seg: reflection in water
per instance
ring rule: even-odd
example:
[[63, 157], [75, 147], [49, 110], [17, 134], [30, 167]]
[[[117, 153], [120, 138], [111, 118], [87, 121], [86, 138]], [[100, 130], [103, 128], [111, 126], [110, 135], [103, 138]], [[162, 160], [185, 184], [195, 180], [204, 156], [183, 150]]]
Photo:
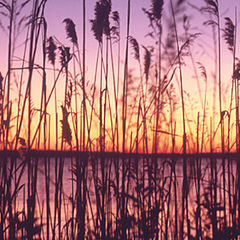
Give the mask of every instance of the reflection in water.
[[185, 157], [173, 155], [160, 156], [126, 155], [108, 154], [102, 155], [98, 154], [84, 155], [79, 154], [79, 156], [67, 157], [51, 157], [1, 158], [1, 222], [0, 229], [1, 239], [33, 239], [139, 239], [229, 239], [236, 238], [240, 233], [239, 229], [240, 199], [240, 181], [239, 174], [240, 166], [236, 157], [220, 158], [206, 156], [201, 158], [195, 155]]

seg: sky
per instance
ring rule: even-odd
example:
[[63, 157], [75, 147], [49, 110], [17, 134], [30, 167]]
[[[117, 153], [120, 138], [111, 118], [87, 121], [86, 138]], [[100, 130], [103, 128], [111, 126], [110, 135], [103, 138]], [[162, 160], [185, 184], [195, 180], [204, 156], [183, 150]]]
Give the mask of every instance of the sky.
[[[207, 81], [207, 100], [209, 112], [212, 112], [213, 79], [212, 77], [214, 69], [214, 46], [212, 38], [211, 26], [207, 26], [203, 24], [206, 20], [207, 14], [202, 14], [195, 9], [205, 6], [204, 0], [193, 1], [197, 8], [191, 7], [192, 1], [186, 1], [184, 10], [177, 19], [177, 25], [179, 34], [183, 36], [182, 20], [185, 13], [189, 16], [191, 26], [190, 33], [200, 33], [191, 46], [191, 52], [196, 65], [200, 77], [198, 61], [205, 66], [208, 78]], [[80, 47], [80, 56], [82, 56], [82, 1], [78, 0], [48, 0], [46, 4], [45, 17], [47, 24], [47, 37], [53, 36], [62, 44], [66, 46], [72, 47], [71, 42], [66, 37], [65, 25], [62, 21], [66, 18], [72, 19], [75, 24]], [[156, 40], [146, 36], [150, 31], [148, 17], [143, 13], [142, 8], [150, 9], [151, 0], [141, 0], [143, 1], [131, 0], [130, 36], [136, 38], [139, 43], [141, 54], [141, 61], [144, 62], [144, 50], [142, 46], [146, 46], [149, 50]], [[194, 129], [196, 124], [197, 112], [201, 111], [199, 94], [193, 65], [190, 56], [188, 55], [184, 57], [183, 74], [183, 84], [186, 96], [185, 95], [187, 109], [188, 131], [190, 136], [190, 128]], [[90, 19], [94, 19], [94, 12], [95, 0], [86, 0], [86, 17], [87, 21], [86, 30], [86, 79], [89, 83], [93, 83], [98, 45], [98, 43], [94, 37], [91, 28]], [[222, 47], [222, 72], [223, 100], [223, 110], [229, 108], [229, 97], [231, 85], [232, 65], [232, 57], [222, 37], [221, 41]], [[118, 10], [120, 15], [121, 34], [120, 38], [121, 52], [121, 73], [122, 75], [126, 38], [127, 0], [112, 0], [112, 11]], [[0, 39], [0, 70], [4, 77], [7, 73], [7, 60], [8, 38], [7, 31], [8, 21], [7, 17], [2, 14], [0, 18], [2, 25], [5, 26], [5, 31], [1, 30], [2, 37]], [[237, 19], [240, 19], [239, 13], [240, 5], [237, 0], [220, 0], [219, 5], [221, 20], [221, 26], [224, 27], [224, 18], [228, 16], [234, 19], [235, 7], [238, 7], [237, 12]], [[20, 66], [23, 53], [23, 48], [26, 36], [26, 27], [23, 27], [17, 35], [18, 37], [15, 44], [13, 66]], [[39, 108], [41, 96], [41, 73], [37, 70], [34, 75], [32, 92], [34, 108]], [[166, 22], [171, 18], [171, 13], [166, 0], [165, 0], [163, 14], [163, 43], [169, 33]], [[129, 68], [132, 72], [137, 85], [140, 82], [135, 79], [139, 77], [139, 71], [137, 62], [134, 58], [131, 46], [129, 52]], [[61, 111], [60, 106], [63, 102], [64, 94], [64, 77], [62, 77], [57, 84], [58, 102], [58, 110], [61, 116]], [[180, 100], [180, 89], [179, 78], [178, 76], [172, 80], [176, 90], [178, 102], [178, 109], [181, 109]], [[48, 94], [53, 83], [53, 71], [48, 62]], [[17, 95], [16, 83], [12, 83], [11, 88], [11, 97], [16, 104]], [[36, 58], [36, 63], [41, 64], [42, 58], [40, 41]], [[27, 16], [31, 9], [31, 0], [20, 16], [24, 15]], [[205, 84], [204, 80], [199, 77], [202, 96], [204, 94]], [[49, 112], [54, 112], [54, 102], [52, 99], [49, 106]], [[14, 75], [17, 83], [19, 80], [19, 72], [15, 70]], [[154, 67], [152, 64], [151, 69], [151, 78], [154, 78]], [[177, 131], [181, 136], [181, 123], [177, 127]], [[180, 113], [174, 117], [181, 122]], [[116, 56], [117, 48], [117, 43], [114, 46], [114, 53]], [[24, 118], [24, 125], [26, 130], [27, 122], [27, 118]], [[52, 120], [51, 129], [54, 133], [54, 123]], [[114, 56], [114, 63], [116, 68], [117, 60]], [[110, 84], [110, 91], [113, 92], [113, 86]], [[23, 90], [25, 92], [26, 82], [25, 81]], [[238, 56], [239, 46], [237, 46], [237, 58]], [[218, 110], [218, 101], [215, 108]], [[51, 147], [53, 144], [54, 140], [51, 140]], [[185, 42], [181, 37], [180, 42]], [[139, 88], [135, 85], [135, 91]], [[16, 1], [20, 4], [23, 1]], [[238, 39], [239, 33], [236, 34]], [[36, 116], [34, 121], [37, 122]], [[130, 139], [130, 132], [128, 136]]]
[[[46, 17], [48, 24], [48, 34], [55, 36], [63, 43], [69, 44], [69, 41], [65, 37], [65, 33], [64, 24], [62, 24], [63, 19], [70, 18], [75, 22], [79, 38], [81, 41], [82, 17], [82, 1], [71, 0], [67, 1], [61, 0], [56, 4], [56, 1], [50, 0], [47, 2], [46, 13]], [[196, 52], [197, 61], [202, 62], [213, 60], [213, 52], [211, 27], [202, 25], [206, 18], [198, 12], [190, 6], [186, 5], [186, 13], [191, 17], [192, 32], [201, 32], [201, 35], [194, 45], [192, 50]], [[149, 30], [148, 23], [148, 19], [141, 9], [144, 8], [149, 9], [151, 2], [148, 0], [144, 0], [140, 2], [138, 1], [132, 1], [131, 6], [131, 18], [130, 35], [137, 39], [139, 43], [146, 46], [150, 46], [153, 42], [150, 38], [146, 36]], [[93, 11], [96, 1], [89, 0], [86, 1], [87, 9], [87, 17], [88, 21], [87, 28], [87, 55], [88, 69], [90, 68], [91, 62], [95, 57], [98, 44], [93, 35], [89, 21], [94, 18], [94, 13]], [[125, 47], [126, 33], [126, 19], [127, 1], [114, 0], [116, 1], [112, 1], [112, 10], [115, 10], [119, 11], [121, 20], [121, 45], [123, 49]], [[237, 0], [232, 0], [228, 1], [219, 1], [219, 3], [221, 14], [221, 22], [224, 23], [224, 17], [228, 16], [234, 19], [234, 7], [237, 6]], [[222, 39], [223, 62], [225, 59], [224, 66], [230, 66], [222, 70], [224, 75], [229, 75], [229, 69], [231, 65], [231, 55], [227, 49], [224, 41]], [[186, 79], [187, 84], [185, 84], [188, 91], [197, 91], [194, 81], [189, 81], [188, 76]], [[194, 2], [194, 4], [199, 7], [204, 6], [204, 1], [200, 0]], [[164, 9], [163, 17], [168, 18], [170, 17], [169, 9]], [[186, 68], [187, 75], [190, 75], [190, 74]], [[167, 4], [167, 1], [165, 1], [165, 8]], [[209, 77], [211, 74], [210, 69], [209, 71]], [[163, 32], [167, 30], [163, 28]], [[193, 3], [190, 0], [189, 3]]]

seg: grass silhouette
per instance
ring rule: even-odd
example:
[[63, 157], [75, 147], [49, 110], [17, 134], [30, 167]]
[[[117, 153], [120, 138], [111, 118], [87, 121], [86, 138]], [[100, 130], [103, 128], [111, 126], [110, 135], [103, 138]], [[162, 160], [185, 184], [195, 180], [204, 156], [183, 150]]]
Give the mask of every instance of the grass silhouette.
[[[0, 0], [1, 16], [7, 17], [8, 49], [6, 74], [0, 73], [0, 204], [1, 208], [0, 239], [240, 239], [240, 174], [239, 151], [239, 90], [240, 68], [237, 52], [237, 9], [234, 21], [229, 17], [225, 17], [223, 26], [219, 0], [204, 0], [201, 7], [194, 6], [183, 0], [172, 1], [154, 0], [149, 1], [149, 9], [142, 9], [149, 24], [147, 35], [151, 40], [145, 45], [132, 35], [133, 1], [127, 0], [126, 26], [122, 26], [119, 12], [112, 9], [114, 5], [111, 0], [97, 0], [94, 9], [94, 17], [89, 22], [91, 28], [87, 29], [88, 18], [85, 0], [82, 3], [82, 34], [78, 33], [75, 23], [69, 18], [63, 19], [68, 44], [61, 43], [56, 36], [49, 35], [45, 15], [48, 0], [27, 1]], [[219, 104], [219, 111], [210, 111], [208, 91], [210, 83], [208, 64], [195, 58], [194, 48], [202, 34], [192, 29], [188, 8], [195, 9], [206, 16], [205, 26], [210, 25], [213, 31], [215, 76], [214, 91], [218, 93], [218, 101], [212, 105]], [[232, 56], [232, 64], [229, 108], [224, 107], [225, 92], [222, 73], [224, 62], [222, 47], [224, 41]], [[193, 67], [193, 73], [197, 82], [200, 110], [196, 108], [192, 97], [184, 88], [187, 84], [185, 70], [190, 61]], [[87, 33], [88, 29], [97, 42], [96, 57], [92, 80], [87, 73]], [[26, 33], [22, 56], [17, 64], [15, 60], [16, 35], [24, 24]], [[38, 73], [41, 87], [38, 102], [34, 100], [34, 90]], [[30, 14], [26, 17], [22, 17], [30, 7]], [[132, 68], [137, 61], [137, 74]], [[54, 101], [54, 111], [49, 107]], [[65, 83], [61, 90], [60, 81]], [[122, 31], [125, 27], [126, 32], [124, 37]], [[19, 71], [19, 80], [15, 75]], [[120, 45], [125, 40], [124, 48]]]

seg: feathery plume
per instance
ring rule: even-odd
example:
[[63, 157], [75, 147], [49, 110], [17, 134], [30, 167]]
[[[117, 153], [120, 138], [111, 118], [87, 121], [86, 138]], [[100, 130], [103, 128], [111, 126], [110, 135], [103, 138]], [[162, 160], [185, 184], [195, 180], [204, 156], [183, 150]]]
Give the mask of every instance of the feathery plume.
[[57, 48], [52, 37], [51, 36], [48, 40], [47, 53], [49, 61], [52, 65], [55, 65], [56, 54], [55, 52]]
[[102, 42], [102, 37], [104, 33], [106, 36], [110, 36], [110, 26], [109, 17], [111, 10], [111, 1], [109, 0], [101, 0], [97, 2], [96, 3], [94, 10], [95, 14], [95, 19], [91, 20], [90, 21], [92, 25], [91, 30], [92, 30], [97, 41]]
[[110, 27], [109, 16], [111, 12], [111, 6], [112, 8], [111, 1], [112, 0], [102, 0], [102, 4], [104, 7], [104, 26], [103, 31], [104, 29], [104, 33], [106, 36], [110, 36]]
[[218, 6], [218, 1], [216, 0], [205, 0], [206, 4], [208, 5], [207, 8], [204, 8], [202, 9], [211, 13], [216, 16], [218, 16], [218, 11], [219, 13]]
[[164, 1], [162, 0], [152, 0], [151, 12], [153, 16], [156, 20], [160, 20], [162, 16], [163, 5]]
[[154, 17], [151, 11], [152, 10], [148, 10], [144, 8], [142, 8], [143, 11], [147, 16], [149, 20], [149, 24], [150, 22], [149, 26], [152, 27], [153, 27]]
[[198, 62], [197, 63], [199, 66], [200, 72], [201, 70], [201, 75], [204, 79], [205, 83], [207, 80], [207, 74], [206, 69], [202, 63]]
[[[142, 8], [143, 11], [147, 16], [149, 20], [149, 27], [153, 28], [154, 29], [156, 25], [159, 28], [161, 25], [160, 21], [162, 17], [163, 6], [164, 2], [163, 0], [151, 0], [151, 6], [149, 10]], [[151, 36], [151, 33], [148, 35]]]
[[116, 26], [112, 26], [111, 29], [111, 33], [113, 34], [113, 38], [114, 38], [118, 40], [119, 40], [120, 36], [120, 17], [118, 11], [114, 11], [113, 13], [112, 11], [112, 20], [114, 21], [115, 25]]
[[224, 35], [224, 39], [225, 39], [228, 46], [228, 49], [231, 51], [233, 51], [234, 41], [235, 27], [232, 21], [229, 17], [225, 17], [225, 24]]
[[77, 45], [78, 44], [77, 33], [76, 35], [75, 25], [73, 21], [69, 18], [67, 18], [63, 20], [63, 23], [66, 23], [65, 30], [66, 28], [67, 38], [69, 38], [73, 44]]
[[65, 65], [69, 62], [70, 58], [70, 48], [68, 47], [61, 46], [58, 48], [60, 51], [60, 62], [63, 67]]
[[134, 58], [138, 61], [140, 61], [140, 56], [139, 45], [136, 39], [130, 36], [129, 39], [130, 42], [134, 51]]
[[235, 70], [233, 74], [233, 79], [235, 79], [240, 80], [240, 63], [237, 63], [235, 67]]
[[143, 47], [145, 51], [144, 60], [144, 72], [146, 76], [146, 82], [148, 82], [149, 72], [151, 61], [151, 53], [144, 45]]
[[113, 11], [112, 14], [112, 18], [113, 20], [116, 24], [118, 27], [120, 24], [120, 19], [119, 12], [117, 11]]
[[70, 126], [68, 122], [68, 117], [69, 113], [68, 113], [66, 108], [62, 105], [61, 106], [62, 110], [63, 118], [61, 121], [62, 125], [62, 138], [71, 146], [72, 135], [71, 132]]

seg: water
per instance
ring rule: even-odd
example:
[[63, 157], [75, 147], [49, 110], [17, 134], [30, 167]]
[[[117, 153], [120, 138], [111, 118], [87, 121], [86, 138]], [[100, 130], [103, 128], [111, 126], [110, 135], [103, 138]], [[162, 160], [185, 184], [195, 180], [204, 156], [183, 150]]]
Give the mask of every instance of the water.
[[[11, 227], [16, 238], [23, 239], [25, 235], [30, 239], [62, 239], [72, 238], [87, 239], [186, 239], [191, 237], [195, 239], [208, 238], [226, 239], [227, 234], [238, 236], [239, 231], [240, 191], [239, 182], [238, 165], [235, 157], [229, 158], [217, 158], [189, 156], [185, 159], [180, 156], [169, 155], [164, 157], [106, 154], [106, 156], [100, 154], [89, 156], [45, 158], [41, 157], [17, 159], [1, 158], [1, 186], [2, 192], [1, 205], [6, 211], [1, 211], [3, 222], [1, 230], [3, 238], [8, 239], [11, 234], [9, 220], [14, 223]], [[12, 209], [7, 208], [11, 202]], [[8, 196], [7, 189], [11, 190]], [[13, 191], [17, 188], [17, 194]]]

